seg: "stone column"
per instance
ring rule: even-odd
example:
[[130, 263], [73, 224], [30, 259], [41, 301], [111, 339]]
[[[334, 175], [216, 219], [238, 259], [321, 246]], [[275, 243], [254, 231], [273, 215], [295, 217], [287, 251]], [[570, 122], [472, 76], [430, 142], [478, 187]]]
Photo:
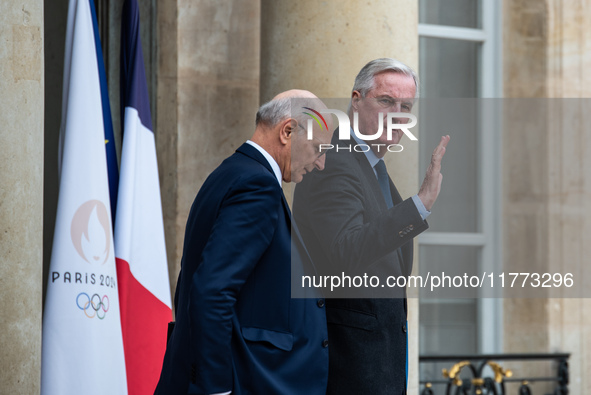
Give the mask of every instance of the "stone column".
[[207, 1], [181, 0], [174, 2], [159, 0], [157, 21], [158, 37], [158, 49], [156, 137], [159, 161], [170, 278], [173, 296], [180, 267], [185, 226], [191, 205], [199, 189], [206, 178], [222, 161], [253, 134], [259, 95], [259, 83], [260, 3], [255, 0], [227, 0], [215, 2]]
[[[321, 98], [349, 98], [355, 77], [361, 68], [370, 60], [381, 57], [393, 57], [418, 70], [418, 2], [403, 0], [379, 0], [364, 2], [353, 0], [332, 0], [321, 2], [306, 0], [296, 2], [288, 0], [263, 0], [261, 7], [261, 103], [267, 101], [279, 92], [293, 88], [310, 90]], [[404, 139], [404, 152], [385, 156], [390, 173], [402, 195], [408, 197], [418, 192], [418, 144]], [[410, 360], [409, 393], [418, 393], [418, 300], [412, 297], [409, 301], [409, 319], [410, 333], [409, 342]], [[291, 186], [285, 186], [287, 196], [291, 196]], [[415, 271], [419, 261], [415, 253]]]
[[177, 82], [177, 2], [159, 0], [157, 6], [157, 53], [157, 95], [156, 110], [153, 116], [158, 163], [167, 256], [172, 294], [173, 298], [179, 271], [180, 247], [176, 245], [183, 241], [177, 236], [178, 231], [176, 226], [177, 204], [176, 194], [178, 181], [177, 174]]
[[44, 115], [43, 0], [25, 0], [17, 2], [0, 2], [0, 97], [0, 171], [0, 274], [0, 349], [2, 353], [0, 360], [0, 388], [3, 393], [18, 393], [37, 394], [40, 390], [42, 293], [43, 197], [43, 123]]
[[[591, 22], [591, 6], [583, 1], [548, 0], [543, 2], [532, 0], [504, 1], [505, 30], [504, 35], [504, 84], [506, 97], [554, 98], [531, 104], [532, 111], [542, 116], [538, 119], [532, 117], [525, 123], [514, 105], [506, 105], [505, 125], [521, 118], [523, 127], [504, 128], [505, 151], [503, 164], [504, 184], [504, 265], [528, 272], [539, 269], [549, 272], [574, 272], [576, 281], [586, 285], [589, 280], [588, 262], [591, 251], [591, 209], [588, 196], [591, 192], [589, 151], [591, 147], [588, 124], [591, 105], [588, 99], [562, 99], [591, 97], [591, 32], [588, 27]], [[588, 313], [591, 306], [591, 299], [557, 298], [506, 300], [504, 304], [504, 347], [506, 352], [570, 352], [570, 393], [582, 393], [591, 386], [589, 374], [591, 363], [591, 319]], [[529, 370], [527, 374], [536, 375], [556, 372], [536, 372]]]

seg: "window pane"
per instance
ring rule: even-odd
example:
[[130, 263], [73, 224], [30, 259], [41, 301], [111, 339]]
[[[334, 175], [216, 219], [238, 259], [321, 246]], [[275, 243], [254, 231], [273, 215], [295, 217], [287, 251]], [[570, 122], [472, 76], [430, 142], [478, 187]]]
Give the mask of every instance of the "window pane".
[[479, 232], [481, 227], [480, 222], [480, 217], [479, 174], [480, 170], [479, 151], [480, 138], [479, 133], [479, 110], [477, 100], [473, 99], [419, 99], [419, 127], [420, 167], [419, 178], [421, 183], [427, 169], [433, 150], [437, 145], [442, 135], [449, 134], [451, 138], [442, 165], [443, 182], [440, 194], [432, 209], [432, 213], [428, 219], [431, 231], [442, 232]]
[[[475, 299], [463, 299], [457, 300], [450, 299], [446, 300], [434, 300], [430, 303], [420, 303], [420, 336], [419, 355], [443, 355], [476, 354], [478, 341], [477, 314], [477, 303]], [[454, 362], [430, 362], [420, 364], [419, 379], [423, 381], [443, 380], [442, 369], [450, 370]], [[436, 385], [433, 389], [436, 394], [443, 394], [446, 386]]]
[[[478, 329], [478, 301], [473, 298], [451, 299], [428, 299], [420, 298], [419, 303], [419, 355], [444, 355], [473, 354], [478, 353], [479, 334]], [[420, 274], [424, 277], [429, 270], [433, 275], [434, 271], [456, 274], [460, 272], [473, 273], [480, 267], [480, 247], [464, 246], [420, 246], [419, 256], [421, 261]], [[447, 362], [439, 363], [420, 363], [420, 380], [430, 380], [443, 379], [441, 372], [442, 368], [450, 368], [453, 363]], [[442, 393], [438, 391], [434, 393]]]
[[421, 303], [420, 308], [420, 354], [473, 354], [477, 353], [478, 336], [477, 331], [477, 306], [476, 299], [447, 299]]
[[[477, 246], [420, 245], [419, 249], [420, 259], [420, 273], [423, 278], [426, 278], [428, 273], [432, 276], [441, 276], [443, 271], [447, 277], [463, 276], [465, 273], [468, 277], [481, 274], [480, 260], [481, 247]], [[447, 294], [454, 293], [455, 297], [462, 298], [471, 296], [478, 297], [479, 288], [465, 287], [458, 284], [454, 286], [450, 284], [450, 279], [446, 282], [442, 282], [441, 289]], [[429, 289], [425, 288], [421, 295], [437, 295], [438, 288], [431, 293]]]
[[[420, 342], [420, 354], [447, 354], [476, 353], [478, 348], [477, 323], [477, 300], [473, 298], [463, 298], [459, 295], [460, 299], [420, 298], [419, 318], [421, 331]], [[431, 246], [421, 245], [420, 250], [420, 256], [421, 260], [420, 273], [424, 278], [429, 271], [433, 275], [440, 275], [443, 271], [447, 275], [453, 276], [463, 273], [476, 274], [480, 267], [480, 260], [481, 248], [474, 246]]]
[[419, 23], [443, 25], [472, 28], [482, 28], [481, 17], [481, 4], [482, 0], [419, 0]]
[[421, 37], [419, 43], [421, 92], [420, 96], [429, 98], [440, 97], [460, 97], [473, 98], [478, 97], [479, 76], [479, 60], [481, 44], [476, 42], [448, 39]]

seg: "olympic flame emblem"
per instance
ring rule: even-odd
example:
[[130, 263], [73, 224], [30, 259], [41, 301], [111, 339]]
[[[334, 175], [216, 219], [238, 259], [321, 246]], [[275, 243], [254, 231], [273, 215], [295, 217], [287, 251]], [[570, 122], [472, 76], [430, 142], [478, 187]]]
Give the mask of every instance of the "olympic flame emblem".
[[98, 200], [89, 200], [81, 205], [75, 213], [72, 220], [71, 227], [71, 238], [74, 246], [79, 255], [88, 263], [95, 262], [101, 262], [103, 265], [107, 260], [110, 252], [111, 234], [111, 229], [109, 221], [109, 214], [104, 204]]

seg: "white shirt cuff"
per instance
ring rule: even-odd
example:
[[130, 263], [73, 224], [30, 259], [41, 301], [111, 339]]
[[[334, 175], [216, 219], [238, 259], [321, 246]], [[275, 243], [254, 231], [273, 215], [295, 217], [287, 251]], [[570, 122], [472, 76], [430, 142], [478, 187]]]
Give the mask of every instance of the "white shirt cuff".
[[416, 195], [412, 196], [412, 199], [423, 220], [425, 220], [431, 213], [431, 211], [428, 211], [418, 196], [419, 195]]

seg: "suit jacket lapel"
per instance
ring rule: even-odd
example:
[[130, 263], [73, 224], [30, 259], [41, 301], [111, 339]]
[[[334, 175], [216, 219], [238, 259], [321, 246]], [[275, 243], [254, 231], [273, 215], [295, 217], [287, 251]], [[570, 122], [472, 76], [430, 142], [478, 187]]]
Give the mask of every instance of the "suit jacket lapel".
[[[379, 209], [382, 211], [386, 211], [388, 208], [384, 198], [378, 181], [375, 173], [366, 156], [363, 152], [355, 152], [355, 156], [363, 173], [364, 180], [367, 183], [371, 190], [373, 195], [378, 197], [377, 200], [380, 206]], [[401, 201], [397, 191], [390, 178], [390, 186], [393, 203], [396, 204]], [[398, 195], [398, 199], [394, 198]]]
[[254, 147], [247, 143], [243, 143], [236, 151], [249, 157], [253, 159], [261, 164], [270, 171], [275, 178], [275, 174], [271, 166], [265, 157]]
[[[300, 251], [312, 264], [314, 266], [313, 262], [303, 242], [303, 240], [294, 220], [293, 222], [290, 208], [282, 190], [282, 201], [286, 218], [290, 229], [291, 238], [295, 237], [294, 241], [299, 245]], [[244, 143], [235, 151], [245, 155], [255, 160], [261, 164], [271, 172], [275, 177], [275, 174], [271, 166], [265, 157], [255, 148], [248, 143]]]
[[389, 176], [390, 188], [394, 206], [395, 205], [402, 202], [403, 200], [396, 187], [391, 178]]
[[[380, 196], [377, 199], [381, 211], [385, 211], [388, 209], [384, 199], [376, 176], [374, 170], [367, 159], [366, 155], [362, 152], [354, 151], [356, 160], [357, 160], [362, 171], [364, 179], [375, 196]], [[403, 200], [392, 180], [389, 176], [391, 197], [394, 205], [401, 203]], [[409, 248], [413, 244], [411, 243], [400, 248], [396, 252], [401, 265], [405, 261], [403, 255], [402, 248]], [[334, 145], [338, 144], [338, 127], [333, 136], [332, 144]]]
[[303, 257], [307, 258], [312, 265], [312, 266], [316, 272], [316, 268], [313, 262], [304, 243], [301, 235], [297, 226], [296, 221], [292, 221], [291, 211], [288, 204], [284, 194], [282, 192], [282, 199], [284, 207], [288, 215], [290, 226], [291, 224], [291, 236], [296, 246], [300, 248], [300, 254], [304, 255]]
[[[371, 191], [374, 196], [378, 196], [377, 200], [380, 206], [380, 210], [387, 211], [387, 206], [382, 194], [376, 175], [366, 156], [363, 152], [353, 151], [353, 155], [358, 162], [361, 170], [363, 174], [363, 180]], [[338, 134], [339, 129], [337, 128], [334, 133], [332, 139], [331, 143], [336, 147], [340, 142]]]
[[[360, 165], [365, 179], [367, 180], [374, 195], [383, 196], [376, 176], [374, 170], [367, 159], [366, 155], [362, 152], [355, 152], [355, 156]], [[402, 202], [403, 200], [392, 180], [389, 176], [390, 191], [392, 198], [393, 204], [395, 205]], [[387, 206], [384, 199], [377, 199], [381, 202], [380, 205], [382, 210], [386, 210]]]

